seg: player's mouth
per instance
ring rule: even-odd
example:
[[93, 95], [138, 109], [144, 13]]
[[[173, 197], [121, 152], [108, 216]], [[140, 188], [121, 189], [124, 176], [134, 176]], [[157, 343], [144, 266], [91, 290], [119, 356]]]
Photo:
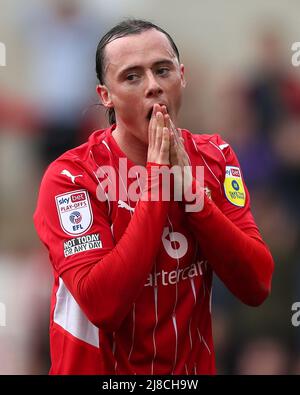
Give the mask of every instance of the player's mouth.
[[151, 107], [146, 117], [147, 120], [150, 121], [152, 114], [153, 110], [153, 106], [152, 109]]
[[[154, 106], [152, 106], [149, 110], [146, 117], [147, 120], [150, 121], [153, 111]], [[160, 106], [165, 106], [167, 110], [167, 114], [168, 113], [168, 109], [166, 105], [164, 104], [160, 104]]]

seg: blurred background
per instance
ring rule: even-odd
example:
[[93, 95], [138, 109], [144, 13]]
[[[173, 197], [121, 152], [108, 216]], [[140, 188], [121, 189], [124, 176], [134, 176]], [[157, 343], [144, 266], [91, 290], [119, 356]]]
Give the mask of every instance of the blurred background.
[[238, 155], [251, 196], [253, 213], [265, 240], [271, 249], [276, 265], [271, 296], [261, 307], [251, 308], [240, 304], [215, 278], [213, 304], [214, 332], [218, 372], [222, 374], [300, 374], [300, 327], [292, 327], [292, 303], [300, 300], [300, 220], [300, 69], [292, 66], [292, 43], [300, 40], [300, 2], [296, 0], [253, 0], [249, 2], [234, 0], [163, 0], [79, 0], [29, 0], [22, 2], [15, 0], [0, 0], [0, 41], [6, 45], [6, 67], [0, 66], [0, 302], [6, 313], [6, 327], [0, 319], [0, 374], [47, 374], [49, 367], [48, 327], [52, 275], [46, 252], [36, 236], [32, 221], [40, 180], [47, 165], [64, 151], [83, 142], [92, 131], [106, 126], [105, 113], [98, 103], [95, 92], [96, 78], [94, 67], [95, 50], [100, 37], [115, 23], [126, 16], [148, 19], [167, 30], [178, 45], [186, 70], [187, 86], [179, 125], [197, 133], [220, 133], [232, 146]]

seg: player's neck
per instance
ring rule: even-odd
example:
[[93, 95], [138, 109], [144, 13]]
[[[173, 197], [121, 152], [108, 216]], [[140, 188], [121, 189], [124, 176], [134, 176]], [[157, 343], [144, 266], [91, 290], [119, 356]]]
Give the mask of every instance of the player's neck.
[[147, 153], [148, 149], [147, 145], [131, 133], [125, 131], [117, 126], [115, 130], [113, 130], [112, 135], [115, 141], [118, 145], [121, 150], [132, 162], [136, 164], [145, 166], [147, 161]]

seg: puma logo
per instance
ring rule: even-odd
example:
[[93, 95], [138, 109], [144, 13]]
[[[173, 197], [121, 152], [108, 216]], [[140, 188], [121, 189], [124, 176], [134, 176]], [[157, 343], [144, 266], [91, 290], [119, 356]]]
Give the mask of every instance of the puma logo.
[[75, 178], [79, 177], [83, 177], [83, 175], [75, 175], [75, 176], [71, 174], [68, 170], [65, 169], [61, 171], [61, 174], [66, 176], [70, 178], [73, 184], [75, 184]]
[[222, 150], [230, 145], [226, 143], [224, 144], [219, 145], [219, 148]]
[[128, 205], [128, 204], [121, 200], [118, 200], [118, 208], [123, 208], [129, 211], [134, 212], [135, 209], [132, 207]]

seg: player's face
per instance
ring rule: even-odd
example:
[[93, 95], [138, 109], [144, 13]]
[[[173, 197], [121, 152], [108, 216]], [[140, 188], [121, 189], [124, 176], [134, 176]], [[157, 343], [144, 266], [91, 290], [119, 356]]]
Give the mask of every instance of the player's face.
[[140, 140], [146, 143], [148, 142], [148, 127], [153, 105], [157, 103], [166, 106], [171, 117], [175, 122], [181, 103], [182, 90], [185, 86], [184, 66], [179, 63], [166, 35], [154, 29], [142, 33], [116, 39], [107, 45], [105, 49], [106, 66], [105, 71], [105, 85], [99, 86], [98, 91], [105, 106], [114, 107], [118, 128], [133, 134]]

